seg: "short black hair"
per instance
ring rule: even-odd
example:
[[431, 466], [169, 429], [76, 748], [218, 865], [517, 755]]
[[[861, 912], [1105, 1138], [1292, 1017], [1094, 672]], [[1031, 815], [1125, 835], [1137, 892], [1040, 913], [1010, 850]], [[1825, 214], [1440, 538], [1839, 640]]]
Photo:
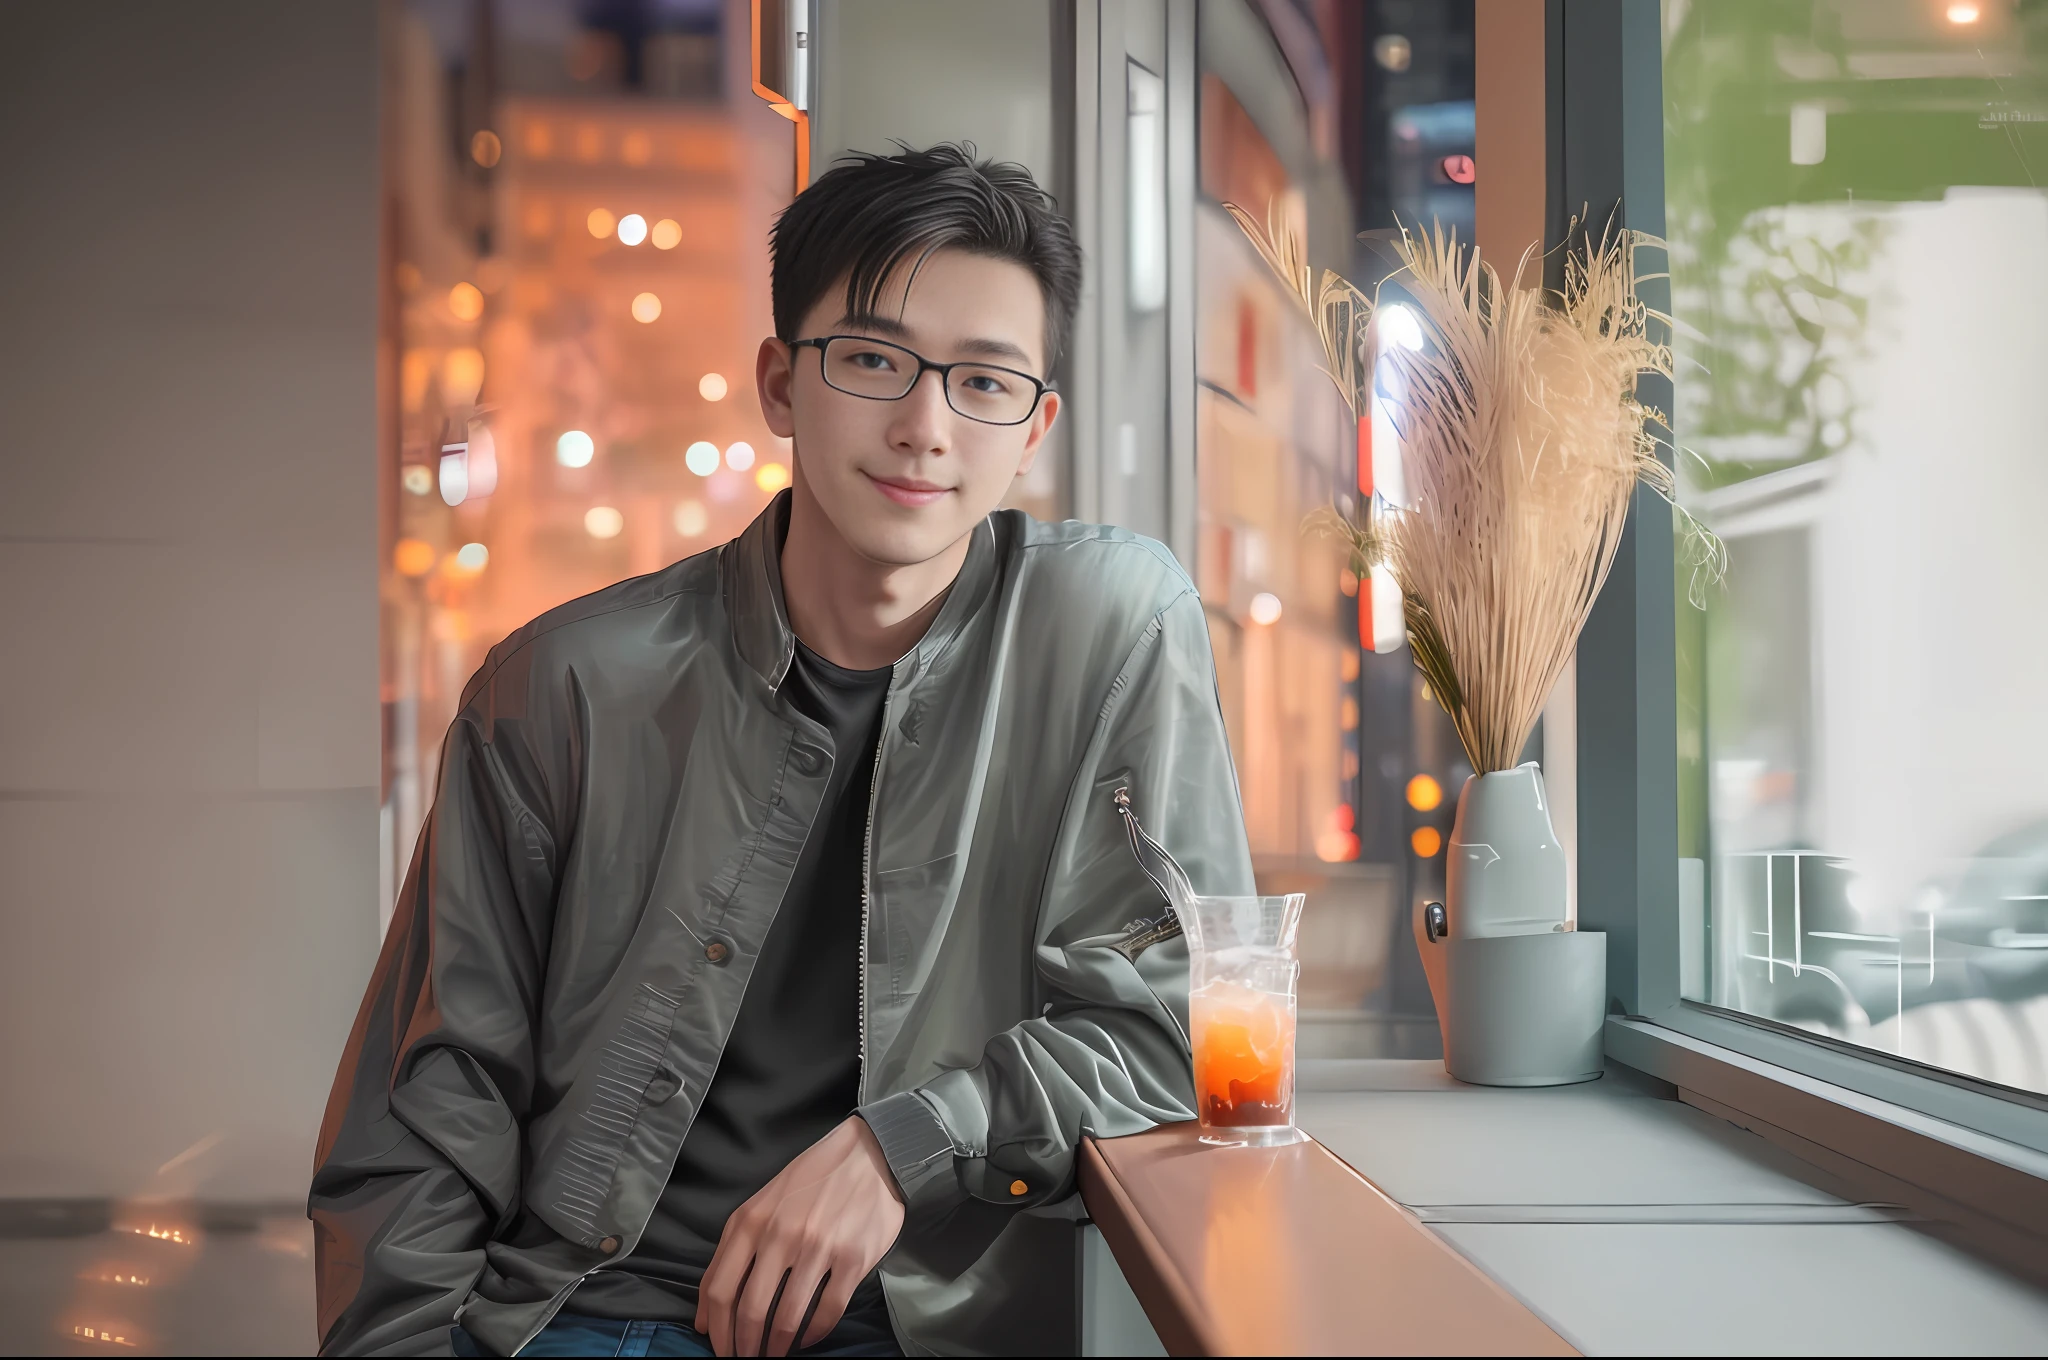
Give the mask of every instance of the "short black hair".
[[802, 318], [843, 278], [849, 317], [874, 316], [883, 284], [902, 260], [946, 248], [1016, 262], [1036, 276], [1045, 302], [1045, 361], [1048, 373], [1064, 347], [1078, 303], [1081, 281], [1081, 254], [1055, 202], [1022, 165], [977, 159], [973, 144], [945, 143], [917, 151], [899, 144], [898, 154], [852, 153], [803, 190], [779, 217], [771, 234], [773, 319], [779, 339], [793, 341]]

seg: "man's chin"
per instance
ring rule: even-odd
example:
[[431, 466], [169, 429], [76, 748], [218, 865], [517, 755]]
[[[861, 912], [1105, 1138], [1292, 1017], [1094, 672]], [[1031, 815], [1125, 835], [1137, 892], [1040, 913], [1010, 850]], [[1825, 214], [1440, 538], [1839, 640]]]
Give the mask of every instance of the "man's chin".
[[919, 530], [861, 534], [849, 537], [850, 546], [863, 558], [878, 565], [893, 568], [916, 567], [941, 557], [962, 538], [971, 526], [954, 529], [920, 525]]

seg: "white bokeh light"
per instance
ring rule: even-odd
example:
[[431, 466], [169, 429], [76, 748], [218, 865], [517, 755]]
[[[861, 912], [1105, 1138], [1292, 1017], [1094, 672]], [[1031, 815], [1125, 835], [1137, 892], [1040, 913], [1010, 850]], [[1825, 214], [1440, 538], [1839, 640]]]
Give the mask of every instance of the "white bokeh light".
[[593, 459], [595, 450], [594, 441], [588, 433], [580, 430], [568, 430], [557, 439], [556, 456], [559, 463], [565, 467], [578, 468], [589, 465]]
[[584, 520], [586, 531], [592, 536], [599, 539], [609, 539], [617, 536], [624, 528], [624, 516], [618, 509], [608, 506], [596, 506], [587, 511]]
[[685, 453], [685, 467], [699, 477], [708, 477], [718, 469], [720, 456], [717, 446], [709, 441], [699, 440], [689, 445]]
[[636, 213], [626, 215], [618, 221], [616, 229], [617, 237], [622, 244], [629, 246], [636, 246], [644, 241], [648, 234], [648, 225], [644, 217]]
[[727, 447], [724, 455], [726, 464], [734, 470], [743, 472], [751, 468], [755, 460], [755, 452], [751, 445], [744, 441], [737, 441]]

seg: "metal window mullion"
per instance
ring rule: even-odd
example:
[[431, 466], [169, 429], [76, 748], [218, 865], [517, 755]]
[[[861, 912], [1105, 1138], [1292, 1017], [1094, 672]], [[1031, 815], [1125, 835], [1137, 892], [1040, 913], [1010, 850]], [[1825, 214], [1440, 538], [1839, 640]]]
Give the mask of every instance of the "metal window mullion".
[[[1679, 986], [1675, 636], [1672, 525], [1669, 509], [1655, 492], [1638, 487], [1613, 569], [1579, 643], [1577, 658], [1579, 926], [1608, 933], [1609, 995], [1626, 1013], [1656, 1015], [1677, 1004]], [[1551, 285], [1561, 282], [1562, 252], [1576, 216], [1596, 234], [1608, 223], [1661, 237], [1664, 224], [1660, 14], [1657, 0], [1546, 0], [1550, 164], [1546, 238]], [[1645, 378], [1637, 390], [1642, 401], [1668, 414], [1672, 407], [1669, 381]], [[1650, 307], [1668, 311], [1668, 283], [1659, 280], [1643, 289]]]

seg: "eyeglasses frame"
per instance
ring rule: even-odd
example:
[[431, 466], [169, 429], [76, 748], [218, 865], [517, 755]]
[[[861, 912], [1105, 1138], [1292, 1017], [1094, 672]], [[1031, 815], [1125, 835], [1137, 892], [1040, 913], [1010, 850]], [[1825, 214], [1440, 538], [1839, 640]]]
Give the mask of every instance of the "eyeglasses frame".
[[[966, 419], [999, 428], [1009, 428], [1026, 423], [1033, 418], [1047, 393], [1056, 390], [1052, 384], [1023, 371], [978, 360], [958, 361], [944, 364], [933, 362], [903, 344], [870, 336], [847, 334], [835, 334], [787, 341], [789, 349], [816, 348], [820, 355], [820, 376], [833, 391], [861, 399], [879, 401], [901, 401], [914, 391], [926, 372], [935, 372], [940, 375], [942, 391], [949, 409]], [[850, 391], [833, 383], [823, 370], [827, 346], [837, 339], [886, 345], [911, 356], [919, 365], [917, 373], [898, 397], [883, 397]], [[1015, 421], [998, 422], [971, 415], [953, 404], [950, 383], [950, 371], [963, 367], [990, 369], [1017, 377], [1033, 384], [1035, 391], [1034, 399], [1024, 415]]]

